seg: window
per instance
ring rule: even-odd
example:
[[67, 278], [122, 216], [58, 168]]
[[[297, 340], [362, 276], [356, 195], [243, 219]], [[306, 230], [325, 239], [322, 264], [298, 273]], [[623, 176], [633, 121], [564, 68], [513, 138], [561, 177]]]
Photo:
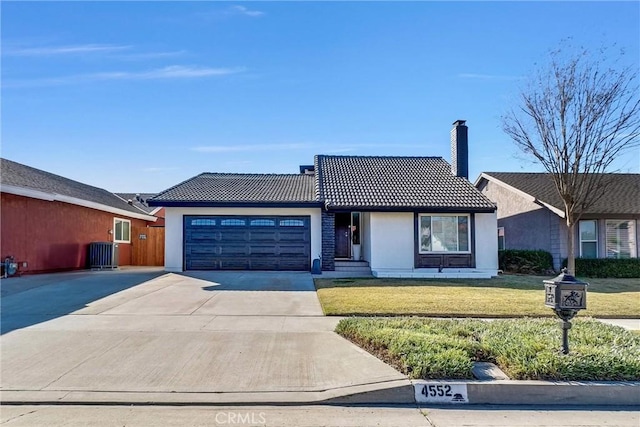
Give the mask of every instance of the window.
[[245, 220], [239, 219], [225, 219], [221, 221], [221, 226], [245, 226], [246, 224]]
[[352, 215], [351, 229], [352, 233], [352, 243], [355, 244], [360, 244], [360, 213], [358, 212], [353, 212]]
[[498, 250], [504, 250], [505, 248], [505, 232], [504, 227], [498, 227]]
[[213, 219], [192, 219], [191, 221], [191, 225], [194, 226], [215, 226], [217, 222]]
[[124, 219], [114, 218], [114, 242], [125, 243], [130, 243], [130, 221]]
[[635, 233], [635, 221], [631, 220], [606, 220], [606, 256], [609, 258], [625, 258], [636, 257], [635, 243], [634, 239]]
[[585, 258], [597, 258], [598, 254], [597, 245], [597, 220], [585, 220], [579, 222], [580, 253], [580, 257]]
[[256, 220], [251, 220], [250, 225], [251, 226], [268, 226], [272, 227], [276, 225], [274, 220], [266, 219], [254, 219]]
[[470, 252], [469, 243], [470, 239], [469, 234], [469, 215], [448, 215], [444, 216], [420, 215], [419, 219], [420, 225], [420, 253], [433, 252]]
[[304, 227], [304, 225], [305, 225], [303, 220], [280, 220], [279, 225], [282, 227]]

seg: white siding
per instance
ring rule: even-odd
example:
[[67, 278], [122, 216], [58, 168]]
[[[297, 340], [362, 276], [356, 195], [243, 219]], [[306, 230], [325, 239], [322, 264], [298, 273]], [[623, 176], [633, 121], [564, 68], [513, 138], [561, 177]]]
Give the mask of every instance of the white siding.
[[311, 259], [320, 258], [321, 250], [321, 212], [319, 208], [196, 208], [166, 207], [165, 212], [165, 270], [175, 272], [183, 271], [183, 217], [186, 215], [276, 215], [281, 216], [302, 215], [311, 217]]
[[371, 253], [370, 266], [372, 270], [413, 270], [414, 264], [414, 213], [386, 213], [372, 212], [370, 215], [370, 249]]

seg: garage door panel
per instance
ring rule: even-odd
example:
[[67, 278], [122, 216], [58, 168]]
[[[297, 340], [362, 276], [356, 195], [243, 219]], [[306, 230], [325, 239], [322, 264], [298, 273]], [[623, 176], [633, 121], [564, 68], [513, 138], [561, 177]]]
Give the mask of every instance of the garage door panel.
[[272, 230], [270, 231], [251, 231], [249, 237], [251, 242], [261, 242], [259, 241], [274, 242], [278, 240], [278, 233]]
[[185, 268], [196, 270], [212, 269], [233, 270], [295, 270], [306, 271], [310, 270], [310, 217], [306, 216], [184, 216], [184, 230]]

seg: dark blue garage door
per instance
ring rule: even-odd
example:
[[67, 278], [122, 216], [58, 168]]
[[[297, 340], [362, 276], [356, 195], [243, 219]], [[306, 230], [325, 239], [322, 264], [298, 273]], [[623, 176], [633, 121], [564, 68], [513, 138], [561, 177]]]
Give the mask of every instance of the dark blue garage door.
[[184, 216], [184, 249], [186, 270], [263, 270], [310, 271], [310, 217], [306, 216]]

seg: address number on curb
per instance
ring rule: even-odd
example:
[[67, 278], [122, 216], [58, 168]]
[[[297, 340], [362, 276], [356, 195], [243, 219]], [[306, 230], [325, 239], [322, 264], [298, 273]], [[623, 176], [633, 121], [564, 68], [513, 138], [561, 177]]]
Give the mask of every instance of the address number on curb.
[[422, 403], [468, 403], [467, 384], [462, 383], [438, 382], [414, 383], [415, 395], [416, 401]]

